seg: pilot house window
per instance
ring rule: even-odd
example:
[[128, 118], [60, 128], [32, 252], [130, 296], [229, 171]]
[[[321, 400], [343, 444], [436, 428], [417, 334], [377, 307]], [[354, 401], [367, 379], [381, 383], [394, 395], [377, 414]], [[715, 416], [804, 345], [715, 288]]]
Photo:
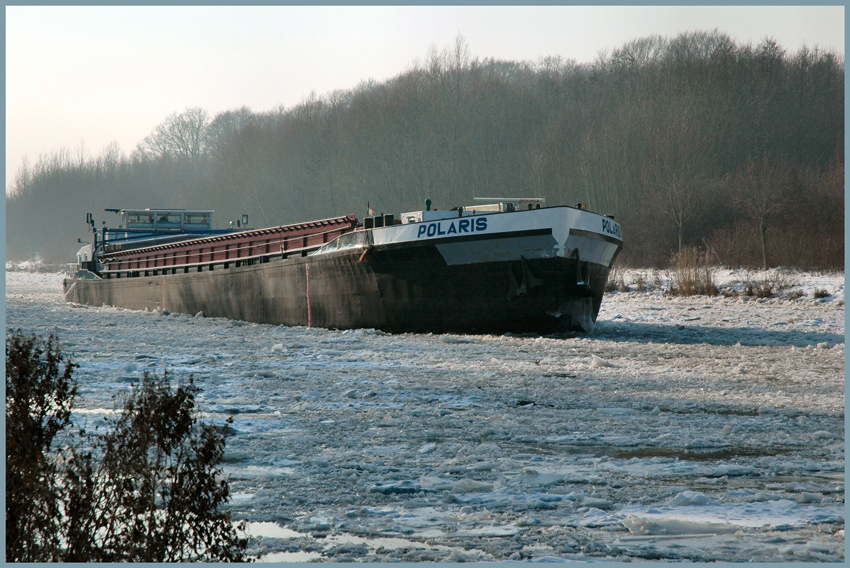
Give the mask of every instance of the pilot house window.
[[210, 216], [208, 213], [198, 214], [187, 213], [185, 216], [185, 223], [193, 225], [204, 225], [206, 226], [210, 224]]
[[127, 223], [129, 228], [135, 225], [147, 225], [149, 226], [153, 224], [153, 215], [149, 213], [129, 213], [127, 217]]
[[157, 214], [157, 227], [179, 227], [181, 223], [181, 214]]

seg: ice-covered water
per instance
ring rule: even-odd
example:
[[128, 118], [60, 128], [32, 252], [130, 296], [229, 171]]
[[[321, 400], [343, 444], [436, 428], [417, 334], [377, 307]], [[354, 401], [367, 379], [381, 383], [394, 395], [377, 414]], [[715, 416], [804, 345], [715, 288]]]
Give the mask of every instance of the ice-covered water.
[[[666, 298], [657, 292], [607, 294], [596, 331], [586, 336], [540, 337], [386, 334], [370, 330], [342, 331], [280, 327], [200, 317], [67, 305], [61, 299], [61, 274], [6, 273], [6, 327], [59, 335], [63, 350], [74, 357], [81, 386], [76, 418], [92, 423], [113, 410], [113, 395], [125, 392], [146, 371], [195, 378], [203, 390], [199, 403], [208, 420], [220, 423], [232, 416], [235, 434], [229, 439], [224, 472], [230, 477], [234, 516], [249, 521], [252, 553], [267, 561], [350, 560], [460, 561], [465, 560], [686, 559], [704, 561], [844, 561], [844, 288], [843, 275], [799, 275], [795, 294], [762, 301], [739, 298]], [[832, 295], [814, 299], [816, 288]]]

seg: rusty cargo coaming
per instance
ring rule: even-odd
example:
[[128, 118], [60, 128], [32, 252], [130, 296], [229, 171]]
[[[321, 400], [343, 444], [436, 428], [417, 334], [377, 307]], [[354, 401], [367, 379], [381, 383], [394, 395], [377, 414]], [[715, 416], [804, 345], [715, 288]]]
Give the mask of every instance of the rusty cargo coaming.
[[303, 253], [317, 248], [354, 229], [357, 223], [356, 217], [351, 214], [345, 216], [220, 235], [103, 254], [101, 258], [104, 268], [101, 274], [107, 278], [113, 276], [118, 277], [127, 272], [176, 269], [202, 268], [211, 264], [231, 261], [240, 263], [270, 256]]

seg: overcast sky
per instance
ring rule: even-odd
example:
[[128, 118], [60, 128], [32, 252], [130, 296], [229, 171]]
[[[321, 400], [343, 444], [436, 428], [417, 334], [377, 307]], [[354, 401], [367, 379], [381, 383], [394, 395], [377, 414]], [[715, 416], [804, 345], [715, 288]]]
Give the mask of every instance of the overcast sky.
[[319, 95], [338, 89], [347, 89], [370, 77], [380, 81], [399, 74], [417, 60], [425, 60], [431, 45], [443, 50], [460, 34], [466, 38], [472, 57], [536, 61], [539, 57], [556, 55], [581, 62], [592, 61], [600, 51], [613, 49], [635, 38], [656, 34], [670, 37], [686, 31], [719, 29], [741, 44], [773, 37], [788, 51], [817, 46], [844, 54], [844, 7], [671, 7], [508, 7], [291, 7], [13, 7], [6, 7], [6, 189], [25, 156], [32, 165], [41, 153], [65, 148], [95, 156], [114, 140], [127, 154], [168, 115], [198, 105], [211, 114], [248, 105], [255, 112], [296, 105], [313, 91]]

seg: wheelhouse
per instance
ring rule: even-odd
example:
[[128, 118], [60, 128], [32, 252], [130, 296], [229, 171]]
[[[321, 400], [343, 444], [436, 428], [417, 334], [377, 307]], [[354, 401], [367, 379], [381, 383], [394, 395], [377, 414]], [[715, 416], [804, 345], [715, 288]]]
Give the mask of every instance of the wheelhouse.
[[208, 230], [212, 229], [212, 218], [213, 210], [156, 209], [123, 209], [117, 211], [120, 215], [120, 224], [119, 229], [147, 230], [156, 232], [163, 231], [185, 231]]

